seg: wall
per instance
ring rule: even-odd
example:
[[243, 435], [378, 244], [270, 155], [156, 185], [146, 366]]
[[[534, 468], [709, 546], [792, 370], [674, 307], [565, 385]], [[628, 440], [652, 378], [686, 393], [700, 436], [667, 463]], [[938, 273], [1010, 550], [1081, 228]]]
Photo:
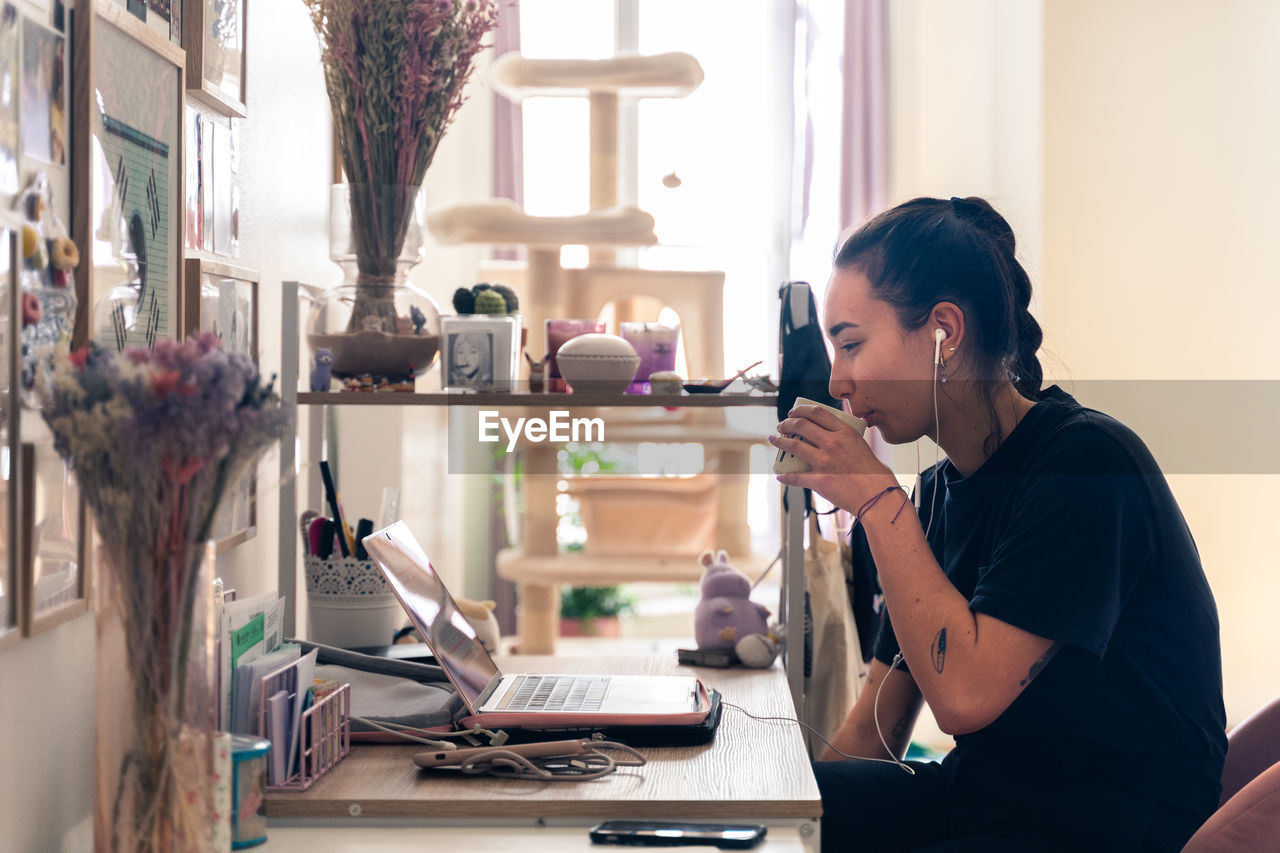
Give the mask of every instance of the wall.
[[[1280, 66], [1274, 47], [1280, 31], [1280, 5], [1264, 0], [1162, 2], [1158, 0], [915, 0], [891, 4], [892, 199], [977, 193], [990, 198], [1010, 219], [1038, 296], [1032, 306], [1047, 334], [1041, 356], [1047, 375], [1137, 428], [1162, 462], [1194, 534], [1221, 613], [1227, 719], [1233, 723], [1280, 691], [1280, 677], [1258, 632], [1280, 601], [1280, 563], [1267, 536], [1279, 472], [1269, 426], [1280, 416], [1280, 358], [1275, 355], [1273, 321], [1280, 307], [1274, 190], [1280, 183], [1280, 105], [1275, 98]], [[902, 474], [916, 469], [915, 449], [898, 448], [894, 467]], [[933, 459], [930, 444], [919, 451], [926, 465]]]
[[[248, 105], [251, 118], [242, 124], [242, 251], [237, 263], [259, 271], [262, 277], [261, 348], [264, 371], [272, 372], [279, 368], [280, 282], [284, 277], [326, 282], [337, 276], [327, 259], [328, 107], [318, 66], [318, 48], [302, 3], [291, 3], [249, 3], [249, 51]], [[91, 613], [0, 652], [0, 821], [6, 850], [87, 850], [91, 844], [94, 676], [93, 665], [94, 631]], [[230, 583], [249, 593], [274, 588], [278, 522], [276, 508], [277, 462], [267, 459], [261, 467], [258, 536], [220, 561], [219, 571]]]
[[[1279, 472], [1273, 451], [1280, 373], [1274, 319], [1280, 311], [1280, 246], [1275, 239], [1275, 190], [1280, 184], [1280, 54], [1280, 6], [1269, 0], [1223, 0], [1214, 3], [1149, 0], [1045, 0], [1044, 254], [1043, 311], [1050, 346], [1082, 386], [1094, 379], [1121, 380], [1100, 385], [1124, 420], [1143, 420], [1141, 405], [1155, 390], [1184, 404], [1146, 434], [1161, 460], [1189, 459], [1170, 480], [1195, 537], [1220, 610], [1228, 720], [1234, 722], [1280, 692], [1280, 677], [1269, 642], [1258, 642], [1280, 602], [1280, 565], [1272, 534]], [[1254, 473], [1231, 475], [1207, 458], [1210, 450], [1235, 450], [1227, 461], [1260, 462]]]

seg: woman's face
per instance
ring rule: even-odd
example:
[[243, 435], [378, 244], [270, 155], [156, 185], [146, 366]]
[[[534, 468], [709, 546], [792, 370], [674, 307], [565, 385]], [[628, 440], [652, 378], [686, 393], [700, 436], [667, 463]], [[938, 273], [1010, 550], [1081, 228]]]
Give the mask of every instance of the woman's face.
[[455, 371], [464, 376], [472, 376], [478, 371], [481, 365], [481, 354], [479, 345], [467, 335], [461, 335], [456, 339], [453, 356], [453, 364]]
[[848, 401], [851, 412], [879, 429], [881, 436], [890, 444], [907, 443], [934, 431], [933, 391], [933, 323], [910, 332], [901, 325], [892, 306], [874, 296], [867, 276], [857, 269], [835, 269], [826, 290], [823, 324], [834, 348], [829, 388], [831, 396]]

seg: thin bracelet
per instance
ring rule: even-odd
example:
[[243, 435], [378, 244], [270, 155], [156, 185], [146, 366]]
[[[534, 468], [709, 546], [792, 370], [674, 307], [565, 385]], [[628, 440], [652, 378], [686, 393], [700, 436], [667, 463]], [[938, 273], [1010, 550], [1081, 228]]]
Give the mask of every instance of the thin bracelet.
[[[875, 495], [861, 506], [855, 515], [854, 526], [859, 523], [864, 514], [874, 507], [874, 505], [889, 493], [902, 489], [902, 486], [888, 487]], [[904, 501], [890, 523], [895, 524], [903, 509], [910, 500], [904, 493]]]

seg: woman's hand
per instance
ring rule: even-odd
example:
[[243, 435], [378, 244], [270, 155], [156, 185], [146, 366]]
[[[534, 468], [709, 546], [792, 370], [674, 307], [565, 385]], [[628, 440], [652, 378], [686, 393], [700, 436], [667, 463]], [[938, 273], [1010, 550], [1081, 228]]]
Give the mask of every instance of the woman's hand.
[[816, 406], [797, 405], [788, 413], [789, 417], [778, 424], [777, 434], [769, 437], [770, 443], [781, 450], [791, 453], [809, 465], [809, 472], [780, 474], [776, 477], [780, 483], [811, 489], [836, 506], [854, 513], [877, 493], [899, 483], [893, 472], [876, 458], [862, 436], [830, 412]]

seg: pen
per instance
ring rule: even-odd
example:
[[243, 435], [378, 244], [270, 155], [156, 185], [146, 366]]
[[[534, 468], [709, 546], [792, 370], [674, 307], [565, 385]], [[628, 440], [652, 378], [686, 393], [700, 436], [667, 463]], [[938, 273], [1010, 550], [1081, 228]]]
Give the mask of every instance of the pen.
[[341, 537], [335, 537], [335, 526], [333, 522], [328, 519], [320, 519], [321, 528], [319, 538], [319, 544], [316, 554], [320, 559], [329, 559], [332, 554], [335, 538], [341, 541]]
[[355, 555], [358, 560], [368, 560], [369, 558], [363, 543], [364, 538], [373, 532], [373, 523], [372, 519], [362, 518], [358, 521], [356, 532]]
[[338, 538], [340, 551], [343, 557], [351, 556], [351, 551], [346, 536], [347, 529], [343, 518], [332, 476], [327, 460], [320, 460], [319, 465], [327, 500], [334, 517], [334, 523], [339, 533]]

